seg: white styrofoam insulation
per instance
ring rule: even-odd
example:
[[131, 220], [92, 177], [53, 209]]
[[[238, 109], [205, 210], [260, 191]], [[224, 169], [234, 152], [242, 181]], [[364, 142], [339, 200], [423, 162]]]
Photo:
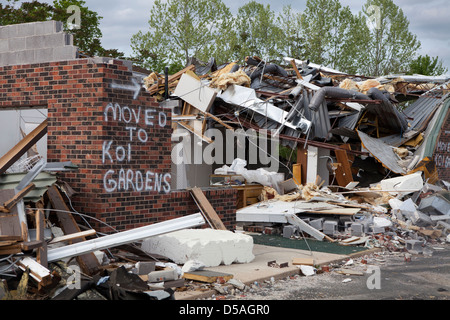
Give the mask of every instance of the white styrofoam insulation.
[[196, 260], [202, 262], [207, 267], [212, 267], [222, 265], [229, 265], [233, 263], [246, 263], [250, 262], [255, 258], [253, 254], [253, 239], [251, 236], [224, 230], [206, 229], [185, 229], [145, 239], [142, 243], [141, 249], [151, 254], [158, 254], [167, 257], [177, 264], [183, 264], [190, 260]]

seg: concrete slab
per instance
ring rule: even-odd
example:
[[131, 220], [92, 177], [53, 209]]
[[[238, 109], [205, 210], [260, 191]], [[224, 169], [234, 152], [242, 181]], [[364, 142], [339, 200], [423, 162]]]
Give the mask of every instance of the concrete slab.
[[[293, 275], [299, 274], [299, 267], [292, 264], [293, 258], [313, 258], [315, 265], [325, 265], [334, 262], [341, 261], [350, 257], [349, 255], [342, 255], [319, 252], [311, 252], [307, 250], [299, 250], [287, 248], [282, 248], [255, 244], [253, 250], [255, 256], [254, 260], [248, 263], [242, 264], [221, 265], [221, 266], [205, 268], [205, 270], [209, 270], [232, 274], [235, 276], [232, 278], [238, 280], [247, 285], [256, 282], [268, 280], [272, 277], [276, 280], [284, 278]], [[193, 300], [201, 298], [209, 297], [214, 294], [218, 294], [214, 289], [207, 291], [195, 291], [175, 292], [175, 300]], [[288, 267], [283, 268], [269, 267], [267, 263], [274, 260], [279, 264], [288, 262]]]

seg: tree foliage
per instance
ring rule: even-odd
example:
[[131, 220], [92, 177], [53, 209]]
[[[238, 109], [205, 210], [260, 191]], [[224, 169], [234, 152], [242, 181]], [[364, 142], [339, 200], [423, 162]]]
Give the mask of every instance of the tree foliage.
[[448, 68], [443, 67], [442, 60], [437, 57], [431, 57], [427, 55], [423, 56], [421, 55], [411, 62], [410, 67], [409, 74], [419, 74], [429, 76], [437, 76], [446, 74], [448, 72]]
[[178, 66], [186, 64], [190, 57], [195, 56], [200, 60], [204, 59], [207, 54], [211, 55], [220, 53], [220, 49], [216, 45], [216, 41], [226, 36], [226, 32], [230, 29], [231, 12], [220, 0], [170, 0], [166, 2], [156, 0], [150, 12], [149, 29], [146, 33], [141, 31], [132, 36], [131, 41], [132, 49], [144, 66], [150, 69], [160, 71], [167, 65]]
[[373, 18], [374, 23], [370, 29], [370, 35], [366, 44], [364, 52], [367, 62], [362, 72], [368, 75], [377, 76], [393, 73], [403, 73], [408, 71], [408, 68], [416, 52], [422, 46], [416, 35], [409, 31], [409, 21], [400, 8], [391, 0], [368, 0], [362, 8], [362, 13], [369, 18]]
[[[102, 17], [87, 7], [85, 1], [81, 0], [54, 0], [52, 4], [42, 3], [38, 1], [23, 2], [18, 6], [19, 0], [8, 0], [6, 5], [0, 4], [0, 25], [4, 25], [51, 20], [60, 21], [64, 23], [64, 28], [65, 32], [73, 34], [74, 44], [84, 53], [90, 56], [97, 55], [101, 56], [122, 57], [124, 54], [115, 49], [106, 49], [102, 47], [101, 42], [102, 33], [99, 26]], [[68, 6], [75, 5], [80, 8], [81, 28], [72, 28], [66, 23], [73, 13], [67, 12]]]

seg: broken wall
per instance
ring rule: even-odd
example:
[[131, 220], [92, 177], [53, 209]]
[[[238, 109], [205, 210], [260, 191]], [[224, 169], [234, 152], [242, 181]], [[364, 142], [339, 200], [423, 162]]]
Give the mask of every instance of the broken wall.
[[[70, 185], [76, 193], [69, 204], [78, 212], [92, 216], [119, 230], [129, 229], [194, 213], [199, 211], [189, 192], [171, 190], [171, 110], [162, 108], [147, 92], [127, 90], [135, 83], [133, 73], [120, 61], [92, 58], [55, 62], [0, 67], [0, 108], [16, 109], [42, 106], [48, 110], [48, 143], [47, 162], [59, 162], [70, 161], [79, 168], [76, 172], [62, 172], [59, 177]], [[206, 195], [227, 227], [234, 228], [236, 191], [227, 189], [220, 191], [205, 191]], [[89, 221], [96, 231], [110, 233], [112, 229], [95, 221]]]

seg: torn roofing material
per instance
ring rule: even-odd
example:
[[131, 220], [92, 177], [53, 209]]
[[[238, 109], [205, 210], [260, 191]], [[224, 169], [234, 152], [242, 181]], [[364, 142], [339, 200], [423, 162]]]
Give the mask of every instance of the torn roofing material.
[[364, 148], [368, 150], [372, 156], [373, 156], [387, 168], [393, 172], [400, 174], [406, 174], [405, 170], [397, 163], [398, 156], [395, 153], [392, 147], [384, 143], [382, 140], [370, 137], [370, 136], [358, 130], [357, 131], [359, 137]]

